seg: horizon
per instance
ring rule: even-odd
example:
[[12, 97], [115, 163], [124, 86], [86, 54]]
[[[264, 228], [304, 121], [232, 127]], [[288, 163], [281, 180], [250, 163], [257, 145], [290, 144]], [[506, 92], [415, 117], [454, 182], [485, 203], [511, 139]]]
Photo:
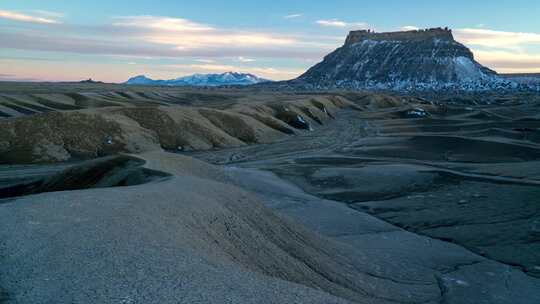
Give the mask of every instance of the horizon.
[[[0, 4], [0, 38], [3, 42], [0, 48], [0, 81], [39, 81], [70, 82], [88, 79], [112, 83], [121, 83], [134, 76], [143, 75], [153, 79], [172, 79], [195, 74], [220, 74], [228, 71], [253, 74], [259, 77], [272, 80], [293, 79], [321, 60], [324, 56], [342, 45], [349, 31], [371, 29], [377, 32], [388, 32], [439, 27], [452, 29], [455, 39], [470, 48], [480, 63], [500, 73], [540, 73], [540, 34], [532, 30], [540, 28], [540, 21], [533, 16], [540, 4], [532, 1], [516, 1], [512, 4], [490, 4], [489, 10], [483, 3], [469, 3], [462, 0], [439, 4], [437, 8], [418, 0], [406, 4], [386, 0], [386, 5], [367, 2], [345, 1], [338, 7], [328, 8], [333, 4], [302, 1], [291, 3], [280, 0], [264, 4], [241, 1], [225, 4], [215, 1], [203, 1], [196, 4], [173, 1], [162, 1], [159, 6], [149, 4], [144, 1], [131, 1], [128, 5], [117, 2], [95, 1], [91, 4], [80, 1], [48, 1], [46, 5], [39, 1], [30, 0], [23, 3], [19, 1], [6, 1]], [[464, 9], [460, 14], [442, 15], [441, 12]], [[214, 8], [201, 13], [200, 7]]]

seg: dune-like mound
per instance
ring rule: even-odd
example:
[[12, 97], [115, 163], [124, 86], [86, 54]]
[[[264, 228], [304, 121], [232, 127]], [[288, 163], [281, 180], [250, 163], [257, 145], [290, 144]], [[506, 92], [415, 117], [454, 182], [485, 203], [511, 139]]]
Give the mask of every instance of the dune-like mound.
[[72, 159], [91, 158], [114, 154], [122, 151], [129, 152], [136, 152], [159, 148], [154, 134], [126, 117], [109, 115], [103, 113], [86, 110], [87, 111], [61, 112], [54, 112], [0, 121], [1, 128], [0, 153], [1, 163], [30, 163], [64, 161]]
[[[251, 194], [233, 186], [222, 183], [219, 175], [215, 176], [211, 166], [177, 155], [165, 153], [151, 153], [141, 156], [147, 160], [147, 169], [162, 169], [167, 162], [178, 164], [169, 168], [167, 173], [175, 176], [161, 182], [129, 187], [94, 189], [32, 195], [0, 204], [0, 213], [5, 218], [0, 225], [1, 250], [4, 261], [0, 267], [2, 285], [7, 291], [8, 301], [23, 302], [47, 301], [89, 303], [117, 301], [156, 303], [221, 303], [225, 301], [237, 303], [347, 303], [347, 300], [368, 303], [386, 303], [396, 297], [400, 284], [361, 272], [355, 265], [344, 246], [309, 232], [304, 228], [280, 217], [269, 211]], [[426, 287], [420, 285], [409, 288], [416, 298], [429, 298], [423, 291]], [[188, 174], [195, 170], [199, 175]]]
[[305, 99], [276, 101], [259, 103], [240, 103], [229, 106], [224, 109], [199, 107], [165, 106], [130, 106], [95, 108], [71, 111], [49, 112], [8, 119], [0, 120], [0, 163], [28, 163], [51, 162], [93, 158], [120, 153], [137, 153], [159, 149], [178, 151], [205, 150], [217, 148], [234, 147], [257, 143], [268, 143], [302, 130], [310, 130], [334, 118], [337, 110], [347, 107], [357, 107], [352, 102], [340, 97], [323, 97]]

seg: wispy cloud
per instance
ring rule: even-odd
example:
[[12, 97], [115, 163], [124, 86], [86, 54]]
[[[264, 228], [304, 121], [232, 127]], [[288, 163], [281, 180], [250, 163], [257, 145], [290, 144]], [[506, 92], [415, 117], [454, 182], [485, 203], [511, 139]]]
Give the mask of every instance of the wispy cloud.
[[207, 63], [214, 63], [215, 61], [216, 60], [208, 59], [195, 59], [196, 62]]
[[410, 25], [405, 26], [401, 27], [401, 30], [406, 31], [420, 30], [419, 29], [419, 27]]
[[190, 74], [195, 72], [206, 73], [220, 73], [224, 72], [235, 71], [255, 74], [262, 77], [273, 79], [289, 79], [298, 76], [305, 71], [302, 69], [280, 69], [269, 67], [252, 67], [238, 66], [226, 64], [214, 64], [179, 64], [169, 65], [164, 68], [175, 71], [177, 73]]
[[326, 19], [324, 20], [317, 20], [315, 23], [321, 26], [328, 27], [347, 28], [351, 28], [353, 27], [362, 29], [367, 28], [369, 27], [367, 23], [363, 22], [348, 22], [337, 19]]
[[0, 81], [15, 82], [31, 82], [40, 81], [40, 79], [23, 77], [18, 77], [17, 75], [7, 74], [0, 74]]
[[125, 16], [115, 17], [113, 25], [118, 26], [130, 27], [145, 28], [175, 32], [194, 32], [211, 31], [216, 30], [212, 27], [181, 18], [175, 18], [156, 16], [144, 15], [142, 16]]
[[295, 36], [290, 33], [268, 32], [219, 28], [185, 19], [177, 18], [150, 16], [113, 17], [110, 24], [83, 27], [69, 24], [62, 24], [56, 30], [42, 29], [27, 30], [22, 28], [16, 31], [0, 29], [1, 48], [8, 48], [28, 50], [64, 52], [88, 54], [163, 57], [195, 57], [202, 58], [243, 56], [247, 58], [267, 57], [272, 58], [317, 58], [336, 46], [336, 42], [321, 38], [315, 40], [299, 35]]
[[458, 40], [466, 44], [478, 46], [489, 47], [504, 49], [512, 49], [516, 50], [528, 45], [533, 44], [540, 45], [540, 34], [534, 33], [513, 32], [490, 30], [491, 29], [471, 28], [455, 29], [454, 34]]
[[130, 29], [136, 33], [139, 39], [149, 42], [160, 44], [173, 45], [176, 49], [181, 50], [200, 48], [242, 46], [246, 47], [265, 46], [291, 45], [296, 42], [294, 38], [274, 34], [248, 31], [238, 31], [217, 29], [211, 26], [191, 21], [186, 19], [155, 16], [131, 16], [127, 17], [116, 17], [113, 26]]
[[255, 62], [256, 60], [257, 59], [242, 57], [244, 56], [239, 56], [237, 59], [237, 61], [247, 63], [251, 62]]
[[453, 31], [455, 39], [471, 47], [476, 59], [481, 63], [499, 72], [506, 73], [517, 73], [540, 72], [540, 54], [534, 51], [540, 44], [540, 34], [536, 33], [501, 31], [483, 28], [462, 28]]
[[283, 18], [288, 19], [293, 19], [298, 18], [303, 16], [303, 14], [302, 14], [296, 13], [298, 14], [291, 14], [283, 16]]
[[525, 73], [540, 72], [540, 56], [536, 54], [518, 53], [507, 51], [495, 51], [473, 50], [476, 59], [481, 63], [499, 72], [506, 73]]
[[269, 44], [248, 45], [220, 44], [199, 44], [195, 47], [189, 48], [181, 48], [171, 40], [169, 44], [165, 41], [153, 42], [142, 37], [138, 34], [115, 33], [114, 30], [110, 30], [111, 34], [98, 38], [75, 35], [78, 33], [62, 33], [62, 35], [53, 35], [49, 33], [21, 32], [16, 33], [0, 31], [1, 48], [21, 49], [25, 50], [55, 52], [65, 52], [79, 54], [128, 56], [132, 57], [173, 58], [190, 57], [201, 58], [236, 57], [240, 54], [254, 58], [260, 57], [271, 58], [284, 58], [288, 59], [301, 58], [321, 58], [331, 48], [335, 47], [335, 43], [326, 45], [313, 45], [308, 42], [299, 42], [285, 47]]
[[32, 12], [40, 16], [45, 17], [56, 19], [59, 19], [64, 17], [65, 15], [64, 13], [51, 11], [45, 10], [33, 10]]
[[25, 14], [17, 12], [4, 10], [0, 10], [0, 18], [14, 21], [23, 22], [35, 23], [46, 24], [57, 24], [61, 23], [60, 21], [56, 19], [36, 16], [28, 14]]

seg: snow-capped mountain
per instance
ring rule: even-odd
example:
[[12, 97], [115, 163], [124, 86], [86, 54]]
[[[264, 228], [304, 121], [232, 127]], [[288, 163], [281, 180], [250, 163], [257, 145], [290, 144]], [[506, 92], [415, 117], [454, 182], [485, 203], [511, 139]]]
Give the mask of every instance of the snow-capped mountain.
[[217, 86], [240, 85], [250, 85], [264, 82], [268, 82], [271, 80], [264, 79], [248, 73], [227, 72], [220, 74], [196, 74], [169, 80], [154, 80], [142, 75], [131, 78], [125, 83], [131, 85], [151, 85], [174, 86]]
[[513, 89], [519, 87], [517, 83], [501, 77], [497, 73], [482, 65], [475, 60], [472, 52], [464, 45], [454, 40], [451, 30], [438, 28], [424, 30], [384, 33], [376, 33], [369, 31], [351, 31], [348, 36], [344, 45], [325, 57], [323, 61], [311, 68], [297, 79], [290, 81], [285, 85], [296, 87], [301, 87], [309, 89], [375, 89], [404, 91], [417, 90], [463, 90], [467, 91], [486, 90], [505, 88]]

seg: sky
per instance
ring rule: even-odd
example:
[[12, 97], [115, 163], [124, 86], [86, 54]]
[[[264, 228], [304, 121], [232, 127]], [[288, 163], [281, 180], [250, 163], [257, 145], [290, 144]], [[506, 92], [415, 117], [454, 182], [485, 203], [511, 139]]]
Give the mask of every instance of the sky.
[[143, 74], [155, 79], [170, 79], [196, 73], [249, 72], [268, 79], [279, 80], [295, 78], [322, 59], [326, 54], [341, 46], [349, 30], [370, 29], [380, 32], [436, 27], [450, 27], [456, 39], [472, 49], [479, 62], [501, 73], [540, 73], [540, 1], [536, 0], [465, 0], [430, 1], [418, 0], [370, 0], [322, 1], [288, 0], [257, 1], [165, 0], [156, 1], [72, 0], [0, 0], [0, 81], [76, 81], [89, 78], [109, 82], [124, 82], [130, 77]]

